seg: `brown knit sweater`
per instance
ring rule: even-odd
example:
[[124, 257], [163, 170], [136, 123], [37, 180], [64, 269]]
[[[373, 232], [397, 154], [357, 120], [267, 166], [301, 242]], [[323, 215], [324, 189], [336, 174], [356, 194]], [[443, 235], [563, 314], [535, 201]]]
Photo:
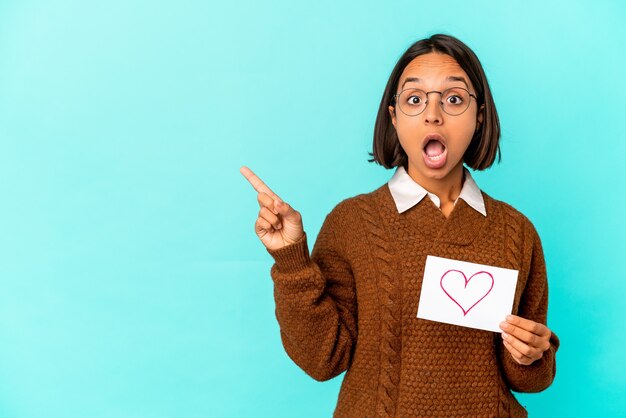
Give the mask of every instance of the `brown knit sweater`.
[[519, 270], [512, 313], [546, 325], [548, 293], [545, 263], [540, 240], [531, 222], [513, 207], [482, 192], [487, 213], [485, 218], [460, 198], [447, 219], [428, 197], [404, 213], [398, 213], [387, 183], [372, 192], [348, 198], [337, 204], [325, 219], [310, 256], [305, 235], [300, 241], [274, 251], [267, 250], [276, 262], [271, 269], [280, 334], [286, 352], [295, 363], [316, 380], [328, 380], [346, 371], [333, 417], [527, 417], [527, 412], [510, 392], [539, 392], [551, 385], [556, 373], [555, 354], [559, 345], [558, 337], [553, 332], [550, 347], [540, 359], [528, 366], [518, 364], [504, 346], [499, 333], [416, 318], [426, 257], [431, 255]]

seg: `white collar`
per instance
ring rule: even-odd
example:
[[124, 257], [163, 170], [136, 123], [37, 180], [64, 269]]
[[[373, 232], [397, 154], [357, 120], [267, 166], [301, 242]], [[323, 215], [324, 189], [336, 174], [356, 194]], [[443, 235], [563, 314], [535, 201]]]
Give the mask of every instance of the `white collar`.
[[[388, 185], [399, 213], [406, 211], [421, 201], [427, 194], [437, 207], [440, 207], [440, 199], [434, 194], [429, 192], [412, 179], [403, 166], [399, 166], [390, 180], [389, 179]], [[462, 198], [468, 205], [486, 217], [486, 209], [481, 191], [473, 179], [468, 169], [463, 167], [465, 174], [465, 180], [458, 198]]]

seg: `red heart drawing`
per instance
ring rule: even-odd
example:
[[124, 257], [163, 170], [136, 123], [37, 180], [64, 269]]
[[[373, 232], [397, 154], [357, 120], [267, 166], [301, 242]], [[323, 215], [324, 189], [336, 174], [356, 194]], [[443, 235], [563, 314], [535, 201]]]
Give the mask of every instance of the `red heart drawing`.
[[[465, 317], [468, 312], [488, 295], [493, 288], [494, 284], [493, 276], [489, 272], [481, 271], [474, 273], [468, 280], [462, 271], [458, 270], [448, 270], [441, 276], [440, 285], [442, 289], [450, 299], [456, 303], [462, 310]], [[464, 280], [463, 289], [459, 290], [458, 288], [453, 290], [449, 283], [448, 286], [450, 291], [449, 293], [444, 286], [444, 279], [450, 272], [456, 272], [461, 274]], [[475, 279], [472, 283], [474, 284], [473, 288], [478, 290], [473, 290], [471, 293], [481, 292], [473, 297], [470, 301], [463, 301], [466, 306], [478, 297], [480, 298], [469, 307], [466, 309], [456, 300], [462, 298], [466, 299], [464, 292], [467, 291], [469, 295], [468, 286], [473, 278]], [[486, 280], [491, 282], [488, 290], [483, 295], [480, 289], [487, 287], [485, 282]], [[455, 299], [451, 294], [451, 292], [460, 292]], [[447, 284], [454, 277], [459, 275], [452, 275], [448, 277]]]

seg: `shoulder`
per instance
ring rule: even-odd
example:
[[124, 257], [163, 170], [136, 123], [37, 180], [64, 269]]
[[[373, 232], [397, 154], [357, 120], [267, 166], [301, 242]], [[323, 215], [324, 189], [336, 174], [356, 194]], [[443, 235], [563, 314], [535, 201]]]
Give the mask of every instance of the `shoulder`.
[[356, 226], [361, 224], [362, 220], [370, 215], [378, 208], [382, 207], [386, 199], [392, 199], [386, 183], [372, 191], [347, 197], [338, 202], [331, 210], [327, 216], [331, 221], [348, 226], [352, 225]]
[[524, 214], [519, 210], [510, 204], [492, 197], [483, 191], [483, 195], [486, 205], [490, 206], [494, 216], [498, 217], [512, 232], [532, 239], [531, 241], [539, 240], [539, 236], [536, 228], [532, 221]]
[[361, 212], [369, 210], [374, 207], [380, 207], [386, 199], [391, 197], [387, 183], [367, 193], [362, 193], [352, 196], [346, 198], [337, 203], [334, 208], [330, 211], [329, 215], [331, 215], [342, 218], [351, 218], [358, 217]]
[[[323, 250], [323, 246], [332, 246], [333, 249], [347, 259], [350, 251], [352, 251], [354, 244], [361, 241], [358, 237], [363, 225], [363, 206], [368, 199], [367, 194], [360, 194], [345, 198], [336, 203], [325, 217], [323, 221], [316, 240], [313, 252], [317, 253]], [[331, 237], [327, 240], [323, 237]]]

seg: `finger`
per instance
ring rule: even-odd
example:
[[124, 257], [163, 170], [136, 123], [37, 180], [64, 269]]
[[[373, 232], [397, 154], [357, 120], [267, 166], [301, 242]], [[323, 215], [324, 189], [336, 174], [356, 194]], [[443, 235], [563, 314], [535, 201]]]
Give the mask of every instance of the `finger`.
[[258, 217], [255, 226], [255, 231], [258, 232], [263, 231], [265, 232], [274, 230], [274, 229], [270, 223], [265, 219], [261, 217]]
[[277, 215], [276, 215], [270, 211], [267, 207], [262, 207], [259, 213], [259, 217], [263, 218], [267, 221], [276, 229], [280, 229], [281, 225], [281, 223]]
[[279, 196], [274, 193], [263, 181], [246, 166], [241, 166], [240, 171], [253, 187], [257, 192], [263, 192], [267, 194], [274, 199], [281, 200]]
[[526, 357], [513, 347], [506, 341], [503, 341], [504, 345], [515, 360], [517, 362], [521, 364], [529, 364], [533, 361], [532, 360]]
[[275, 205], [277, 201], [273, 199], [267, 194], [263, 192], [261, 192], [257, 195], [257, 199], [259, 203], [260, 207], [266, 207], [272, 211], [273, 213], [277, 214], [278, 212]]
[[534, 347], [528, 345], [524, 343], [518, 339], [506, 333], [502, 333], [502, 337], [504, 342], [505, 342], [517, 351], [521, 355], [533, 361], [540, 357], [542, 352]]
[[523, 342], [534, 347], [544, 350], [546, 349], [546, 344], [549, 349], [549, 343], [547, 337], [542, 337], [536, 334], [530, 332], [524, 329], [506, 322], [500, 323], [500, 328], [510, 335], [512, 335]]
[[527, 319], [521, 317], [516, 315], [507, 315], [506, 322], [519, 327], [534, 334], [544, 337], [550, 337], [551, 331], [543, 324]]

